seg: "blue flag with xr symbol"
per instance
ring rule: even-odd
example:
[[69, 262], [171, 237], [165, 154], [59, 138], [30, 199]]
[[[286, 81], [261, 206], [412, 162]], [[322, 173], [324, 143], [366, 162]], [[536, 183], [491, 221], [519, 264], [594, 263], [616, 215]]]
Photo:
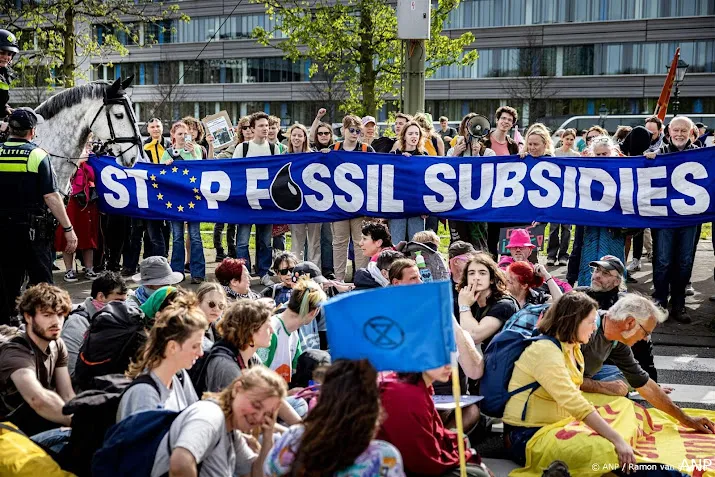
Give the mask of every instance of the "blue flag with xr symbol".
[[453, 327], [453, 307], [450, 281], [443, 281], [417, 285], [392, 286], [385, 288], [348, 293], [332, 299], [325, 304], [323, 309], [327, 322], [327, 331], [331, 354], [334, 359], [368, 359], [378, 371], [418, 372], [439, 367], [450, 363], [451, 353], [456, 350]]

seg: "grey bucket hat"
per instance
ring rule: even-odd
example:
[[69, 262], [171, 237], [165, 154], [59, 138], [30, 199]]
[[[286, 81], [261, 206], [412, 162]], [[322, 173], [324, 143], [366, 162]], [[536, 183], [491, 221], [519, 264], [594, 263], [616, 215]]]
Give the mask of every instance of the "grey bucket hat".
[[180, 272], [173, 272], [166, 258], [162, 256], [151, 256], [143, 260], [140, 265], [140, 272], [132, 277], [133, 280], [141, 285], [163, 286], [174, 285], [179, 283], [184, 280], [184, 274]]

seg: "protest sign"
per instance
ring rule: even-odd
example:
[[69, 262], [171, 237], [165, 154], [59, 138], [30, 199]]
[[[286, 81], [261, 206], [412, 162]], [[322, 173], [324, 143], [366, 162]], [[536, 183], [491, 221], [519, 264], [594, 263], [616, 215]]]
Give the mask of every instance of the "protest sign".
[[202, 119], [208, 134], [213, 135], [213, 145], [215, 152], [224, 149], [234, 143], [235, 135], [229, 115], [226, 111], [222, 111], [216, 114], [207, 116]]

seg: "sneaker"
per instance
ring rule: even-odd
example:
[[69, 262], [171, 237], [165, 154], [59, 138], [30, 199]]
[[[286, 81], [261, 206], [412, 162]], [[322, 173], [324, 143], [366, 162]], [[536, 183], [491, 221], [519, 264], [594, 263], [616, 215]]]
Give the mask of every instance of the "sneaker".
[[53, 273], [55, 271], [60, 271], [60, 269], [57, 265], [53, 263], [52, 265], [52, 269]]
[[561, 258], [558, 263], [559, 263], [560, 266], [564, 266], [568, 265], [569, 261], [569, 259], [567, 258]]
[[546, 263], [548, 267], [549, 266], [554, 266], [555, 264], [555, 259], [551, 258], [548, 258]]
[[215, 261], [216, 263], [220, 263], [221, 262], [227, 257], [226, 254], [222, 253], [217, 253]]
[[64, 281], [72, 283], [72, 282], [76, 282], [79, 280], [74, 270], [70, 270], [65, 273], [64, 277]]
[[190, 273], [190, 263], [186, 263], [184, 267], [184, 272], [186, 273]]
[[685, 307], [681, 309], [677, 310], [673, 310], [670, 315], [673, 319], [679, 323], [688, 324], [692, 321]]
[[206, 278], [202, 277], [192, 277], [190, 283], [193, 284], [200, 284], [204, 282]]
[[695, 292], [695, 291], [691, 283], [688, 283], [685, 288], [685, 295], [688, 296], [694, 296]]
[[274, 283], [269, 274], [265, 274], [260, 280], [261, 284], [267, 287], [270, 287], [274, 285]]
[[637, 259], [635, 258], [628, 264], [627, 269], [627, 271], [632, 272], [636, 271], [640, 271], [641, 269], [642, 264], [641, 263], [641, 259]]
[[98, 272], [97, 274], [93, 269], [87, 269], [84, 273], [85, 278], [89, 280], [94, 280], [98, 278], [99, 276]]

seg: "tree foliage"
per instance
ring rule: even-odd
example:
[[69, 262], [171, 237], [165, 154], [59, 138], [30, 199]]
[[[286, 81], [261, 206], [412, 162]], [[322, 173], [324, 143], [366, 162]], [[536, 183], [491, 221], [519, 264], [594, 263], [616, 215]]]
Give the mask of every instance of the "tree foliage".
[[[21, 2], [21, 8], [16, 8], [16, 2], [0, 2], [0, 14], [7, 20], [4, 27], [16, 32], [22, 50], [27, 51], [16, 62], [15, 67], [20, 73], [38, 71], [38, 65], [41, 71], [53, 71], [52, 78], [36, 79], [32, 82], [37, 84], [43, 81], [53, 85], [70, 87], [81, 74], [78, 67], [91, 57], [105, 58], [111, 54], [125, 55], [129, 52], [119, 39], [119, 35], [125, 35], [133, 44], [139, 44], [138, 28], [145, 24], [157, 23], [170, 16], [177, 16], [179, 9], [177, 5], [164, 6], [163, 2], [115, 0], [37, 0]], [[102, 24], [106, 29], [101, 38], [97, 37], [91, 25]], [[149, 45], [157, 41], [151, 34], [144, 37], [144, 45]], [[188, 21], [187, 15], [179, 15], [180, 20]]]
[[[347, 96], [341, 105], [341, 110], [358, 114], [375, 114], [388, 98], [399, 96], [403, 62], [402, 43], [397, 37], [397, 20], [395, 6], [383, 0], [251, 0], [255, 3], [263, 3], [267, 13], [280, 19], [273, 31], [258, 27], [253, 31], [253, 35], [261, 44], [282, 50], [286, 58], [296, 61], [303, 59], [313, 62], [309, 71], [312, 77], [320, 64], [325, 73], [344, 83]], [[457, 7], [461, 0], [439, 0], [431, 15], [431, 39], [427, 43], [427, 77], [441, 67], [449, 65], [471, 65], [478, 57], [476, 50], [466, 52], [465, 48], [474, 41], [473, 35], [468, 32], [454, 38], [441, 33], [449, 13]]]

